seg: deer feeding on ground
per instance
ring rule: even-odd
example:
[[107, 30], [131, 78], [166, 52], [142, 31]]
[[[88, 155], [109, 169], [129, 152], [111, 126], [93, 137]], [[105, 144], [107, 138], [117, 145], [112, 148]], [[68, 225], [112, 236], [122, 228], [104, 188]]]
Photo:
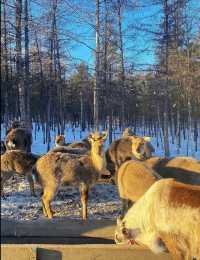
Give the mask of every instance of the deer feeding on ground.
[[147, 191], [129, 210], [122, 220], [118, 219], [115, 235], [115, 242], [118, 244], [137, 244], [146, 246], [155, 253], [160, 253], [168, 250], [171, 254], [174, 260], [194, 260], [200, 260], [200, 187], [198, 186], [185, 184], [177, 182], [173, 179], [162, 179], [154, 183]]

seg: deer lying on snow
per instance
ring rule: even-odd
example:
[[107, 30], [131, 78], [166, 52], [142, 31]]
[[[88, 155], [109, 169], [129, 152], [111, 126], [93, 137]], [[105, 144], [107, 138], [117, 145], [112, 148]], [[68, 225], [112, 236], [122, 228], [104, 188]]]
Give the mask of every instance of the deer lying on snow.
[[17, 123], [14, 123], [12, 127], [7, 131], [7, 135], [5, 141], [6, 149], [9, 150], [22, 150], [27, 152], [31, 152], [32, 138], [31, 130], [30, 132], [29, 129], [23, 127], [19, 127], [19, 121], [17, 125]]
[[87, 208], [88, 192], [90, 187], [95, 184], [101, 176], [101, 172], [103, 171], [106, 166], [102, 147], [107, 137], [107, 133], [104, 132], [100, 134], [96, 132], [96, 133], [90, 135], [88, 139], [91, 145], [91, 150], [89, 154], [81, 155], [76, 155], [64, 153], [54, 152], [50, 152], [40, 158], [35, 165], [34, 174], [41, 185], [43, 189], [42, 203], [43, 207], [43, 214], [49, 218], [53, 218], [53, 214], [51, 209], [50, 204], [59, 188], [63, 184], [67, 184], [72, 185], [79, 186], [81, 195], [82, 211], [82, 218], [85, 219], [87, 218]]
[[156, 182], [151, 187], [129, 210], [122, 221], [118, 219], [117, 228], [115, 234], [115, 239], [116, 243], [136, 243], [147, 246], [150, 249], [155, 253], [159, 253], [165, 251], [167, 249], [172, 255], [174, 259], [185, 259], [189, 260], [196, 259], [200, 259], [200, 186], [189, 185], [177, 182], [172, 179], [164, 179]]
[[153, 146], [150, 143], [150, 138], [148, 137], [130, 136], [126, 136], [114, 141], [107, 150], [105, 154], [106, 156], [107, 163], [107, 167], [110, 172], [114, 182], [118, 181], [117, 180], [117, 172], [119, 168], [124, 162], [129, 160], [133, 158], [133, 157], [139, 160], [144, 160], [151, 157], [154, 150]]
[[19, 150], [14, 150], [10, 151], [6, 151], [2, 156], [1, 154], [1, 194], [3, 194], [3, 187], [6, 180], [7, 180], [15, 174], [21, 175], [25, 175], [27, 178], [30, 186], [31, 194], [31, 195], [35, 195], [34, 188], [34, 183], [32, 177], [32, 168], [33, 166], [36, 162], [39, 157], [36, 155]]

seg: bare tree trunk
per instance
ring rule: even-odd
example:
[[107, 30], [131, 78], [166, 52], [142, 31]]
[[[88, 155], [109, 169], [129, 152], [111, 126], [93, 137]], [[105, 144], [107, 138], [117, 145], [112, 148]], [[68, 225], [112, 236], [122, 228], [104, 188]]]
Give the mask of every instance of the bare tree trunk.
[[[49, 40], [50, 44], [50, 55], [49, 72], [50, 84], [49, 84], [47, 93], [47, 123], [46, 130], [47, 148], [47, 152], [50, 148], [51, 137], [50, 133], [51, 117], [52, 96], [53, 84], [53, 83], [55, 79], [55, 73], [54, 66], [55, 60], [53, 60], [55, 56], [54, 56], [55, 38], [55, 16], [57, 5], [57, 1], [55, 0], [53, 1], [52, 12], [52, 20], [51, 31], [51, 35]], [[54, 77], [53, 75], [54, 73]]]
[[5, 130], [7, 131], [8, 124], [9, 118], [9, 114], [8, 105], [9, 107], [8, 100], [8, 95], [9, 77], [8, 60], [8, 55], [7, 38], [7, 31], [6, 18], [7, 20], [6, 7], [7, 2], [8, 1], [4, 0], [3, 19], [4, 17], [4, 50], [5, 74], [5, 108], [4, 112], [5, 112], [4, 118], [5, 122]]
[[109, 110], [109, 99], [108, 86], [107, 82], [108, 82], [108, 62], [107, 52], [108, 48], [108, 13], [107, 0], [104, 0], [104, 10], [105, 14], [104, 33], [104, 49], [103, 66], [103, 87], [104, 93], [107, 93], [103, 96], [103, 100], [104, 114], [105, 120], [106, 122], [108, 112]]
[[98, 99], [99, 99], [98, 95], [100, 82], [99, 83], [100, 67], [100, 39], [99, 32], [100, 28], [99, 17], [99, 6], [100, 8], [99, 0], [96, 0], [96, 59], [95, 72], [95, 76], [94, 93], [94, 127], [97, 131], [98, 130], [99, 124], [99, 114]]
[[83, 119], [84, 121], [83, 110], [84, 112], [83, 107], [83, 93], [81, 88], [80, 93], [80, 107], [81, 105], [80, 110], [80, 121], [81, 131], [85, 130], [84, 129], [84, 124]]
[[24, 10], [25, 18], [24, 16], [25, 24], [24, 32], [25, 36], [25, 83], [26, 89], [25, 87], [26, 93], [26, 119], [27, 125], [31, 130], [32, 126], [31, 123], [30, 106], [31, 87], [30, 83], [30, 79], [29, 62], [29, 23], [28, 4], [28, 0], [25, 0], [24, 3]]
[[[112, 107], [111, 98], [108, 103], [109, 103], [108, 108], [109, 117], [108, 121], [109, 119], [108, 125], [109, 123], [109, 141], [110, 145], [112, 142], [113, 126], [113, 111]], [[111, 91], [112, 81], [112, 69], [110, 64], [109, 69], [109, 88]]]
[[55, 23], [54, 21], [55, 27], [55, 39], [56, 55], [56, 59], [58, 67], [58, 71], [59, 89], [59, 114], [61, 130], [61, 134], [64, 134], [64, 116], [63, 105], [62, 88], [62, 74], [61, 70], [60, 55], [60, 50], [57, 27], [56, 18], [57, 17], [54, 17]]
[[165, 65], [166, 81], [165, 90], [164, 111], [164, 116], [163, 114], [164, 120], [164, 127], [163, 131], [164, 137], [164, 148], [165, 156], [170, 156], [169, 146], [169, 142], [168, 125], [168, 102], [168, 85], [169, 81], [168, 76], [169, 73], [168, 68], [168, 64], [169, 46], [169, 11], [168, 0], [165, 0], [164, 3], [164, 9], [165, 21], [164, 25], [165, 43]]
[[22, 0], [16, 0], [16, 61], [17, 79], [17, 83], [19, 94], [19, 104], [21, 121], [26, 122], [26, 114], [25, 95], [25, 89], [23, 79], [23, 65], [22, 56], [21, 37], [21, 25], [22, 7]]
[[117, 1], [118, 7], [117, 5], [118, 11], [118, 22], [119, 36], [119, 40], [120, 58], [121, 67], [120, 76], [121, 86], [122, 90], [121, 107], [121, 126], [123, 130], [125, 126], [125, 90], [125, 76], [124, 59], [124, 54], [123, 43], [122, 26], [122, 5], [120, 0]]
[[177, 105], [176, 118], [176, 134], [175, 132], [176, 140], [176, 151], [178, 155], [180, 152], [180, 138], [181, 140], [180, 136], [181, 132], [180, 134], [180, 108], [179, 101]]

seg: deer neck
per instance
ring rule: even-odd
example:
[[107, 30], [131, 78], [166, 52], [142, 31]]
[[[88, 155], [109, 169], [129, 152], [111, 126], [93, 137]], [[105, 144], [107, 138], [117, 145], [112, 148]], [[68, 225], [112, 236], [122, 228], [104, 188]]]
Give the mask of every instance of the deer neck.
[[91, 158], [93, 165], [94, 168], [99, 171], [102, 171], [106, 166], [105, 153], [99, 149], [92, 148], [91, 151]]

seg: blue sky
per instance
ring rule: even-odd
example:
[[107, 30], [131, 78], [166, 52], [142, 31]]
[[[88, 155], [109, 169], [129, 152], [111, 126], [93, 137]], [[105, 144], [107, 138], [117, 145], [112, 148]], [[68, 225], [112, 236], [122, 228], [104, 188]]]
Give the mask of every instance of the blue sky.
[[[94, 67], [94, 52], [91, 50], [95, 48], [95, 30], [93, 26], [95, 23], [95, 1], [77, 0], [68, 0], [62, 1], [63, 2], [59, 11], [60, 29], [63, 33], [62, 38], [62, 44], [68, 57], [69, 63], [71, 58], [71, 62], [79, 63], [84, 60], [90, 67]], [[142, 26], [150, 31], [157, 31], [160, 21], [162, 13], [161, 10], [161, 6], [155, 5], [149, 5], [153, 1], [147, 0], [136, 0], [139, 5], [143, 4], [143, 7], [138, 7], [134, 9], [125, 10], [123, 14], [123, 27], [125, 54], [125, 59], [128, 64], [133, 64], [136, 70], [142, 69], [156, 63], [154, 52], [157, 43], [153, 40], [154, 34], [143, 31], [137, 31], [136, 28]], [[188, 11], [188, 15], [195, 10], [196, 16], [200, 17], [200, 0], [190, 0]], [[41, 6], [35, 4], [32, 12], [34, 16], [40, 15], [41, 11]], [[193, 24], [193, 30], [197, 31], [198, 24]], [[102, 2], [101, 10], [103, 10], [103, 0]], [[131, 23], [135, 29], [130, 28]], [[68, 39], [70, 39], [70, 44], [68, 43]], [[45, 9], [42, 11], [45, 13]]]

